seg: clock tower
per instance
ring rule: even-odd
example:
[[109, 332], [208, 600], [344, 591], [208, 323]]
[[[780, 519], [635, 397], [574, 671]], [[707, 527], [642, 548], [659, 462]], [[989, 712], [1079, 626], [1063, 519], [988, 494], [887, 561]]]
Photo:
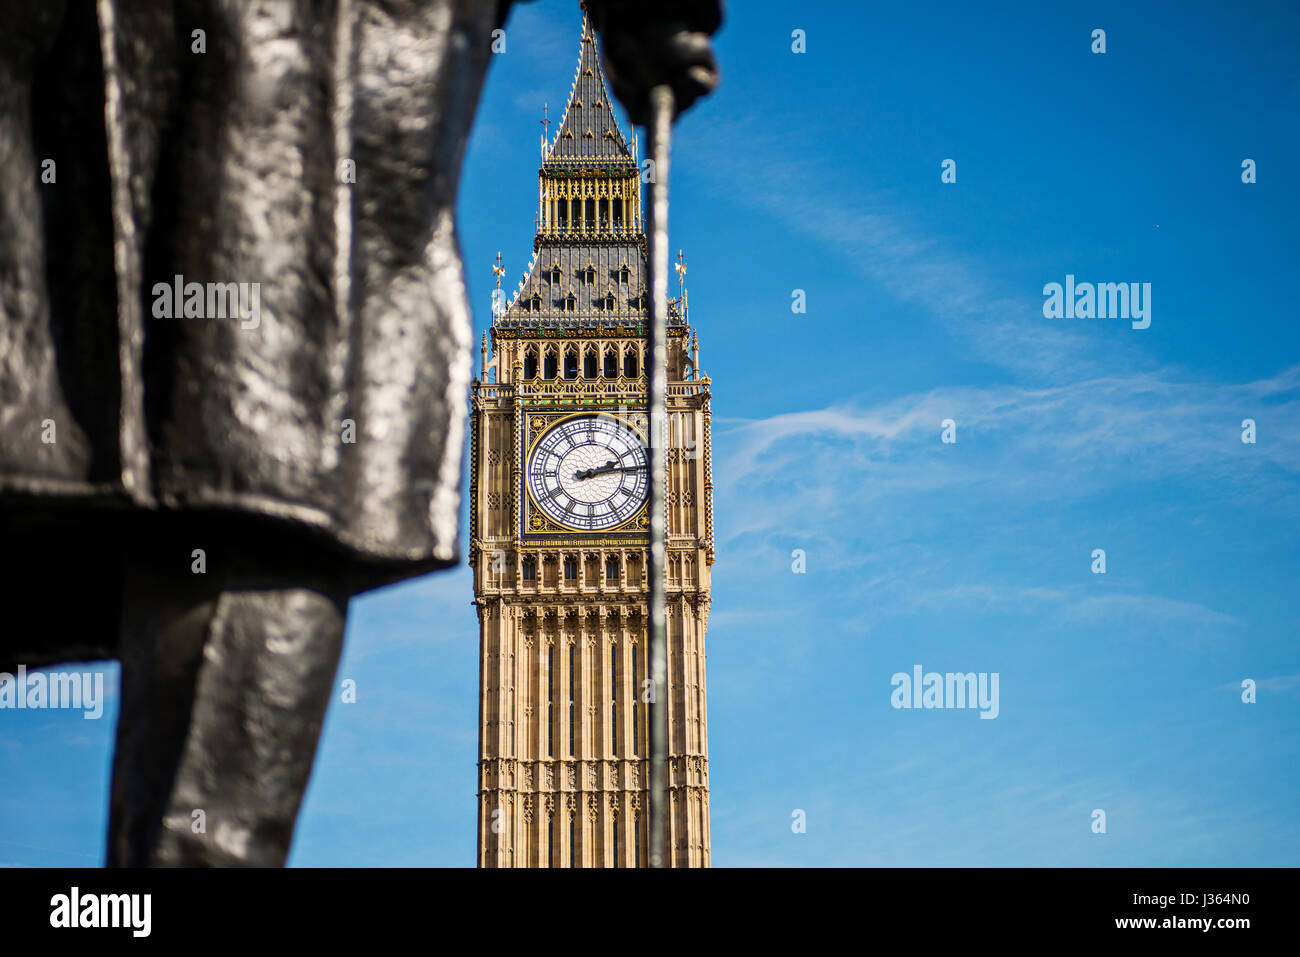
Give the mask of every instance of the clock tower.
[[490, 867], [634, 867], [648, 864], [648, 701], [667, 705], [670, 866], [710, 865], [705, 650], [713, 549], [709, 379], [699, 372], [698, 339], [689, 325], [683, 261], [678, 260], [679, 296], [669, 303], [667, 422], [655, 423], [667, 446], [666, 577], [668, 688], [654, 689], [647, 656], [648, 446], [645, 358], [649, 313], [647, 246], [641, 207], [642, 166], [617, 121], [598, 58], [596, 36], [584, 18], [578, 67], [563, 117], [542, 135], [536, 232], [527, 271], [511, 296], [502, 291], [499, 256], [490, 335], [484, 335], [481, 373], [471, 398], [471, 563], [480, 629], [480, 713], [478, 777], [478, 865]]

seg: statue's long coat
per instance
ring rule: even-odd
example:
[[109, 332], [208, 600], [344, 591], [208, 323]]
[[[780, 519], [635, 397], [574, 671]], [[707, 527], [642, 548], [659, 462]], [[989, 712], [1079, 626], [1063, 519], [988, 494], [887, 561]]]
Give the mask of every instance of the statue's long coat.
[[[454, 224], [458, 174], [501, 9], [477, 0], [0, 0], [0, 545], [9, 560], [0, 575], [4, 614], [30, 604], [56, 605], [0, 638], [0, 660], [53, 660], [112, 649], [116, 556], [165, 524], [160, 561], [188, 562], [216, 527], [277, 564], [309, 557], [334, 564], [354, 592], [454, 563], [472, 330]], [[260, 283], [258, 325], [232, 318], [159, 318], [155, 284]]]

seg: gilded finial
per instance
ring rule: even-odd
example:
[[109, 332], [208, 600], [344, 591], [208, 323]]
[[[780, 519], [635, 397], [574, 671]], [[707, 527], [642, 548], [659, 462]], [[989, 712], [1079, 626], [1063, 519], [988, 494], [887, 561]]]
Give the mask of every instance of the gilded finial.
[[500, 252], [498, 252], [495, 263], [492, 268], [496, 284], [492, 297], [492, 312], [493, 316], [497, 316], [502, 315], [505, 311], [505, 307], [504, 296], [501, 290], [501, 278], [505, 271], [502, 261], [502, 257]]

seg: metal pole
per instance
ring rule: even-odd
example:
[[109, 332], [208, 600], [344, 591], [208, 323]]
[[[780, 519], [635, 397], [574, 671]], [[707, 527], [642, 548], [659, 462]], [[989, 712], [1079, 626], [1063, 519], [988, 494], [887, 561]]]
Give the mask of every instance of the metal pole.
[[665, 445], [667, 434], [666, 403], [667, 380], [666, 367], [668, 264], [668, 181], [674, 96], [670, 86], [658, 86], [651, 91], [647, 149], [652, 163], [649, 184], [649, 258], [652, 313], [647, 339], [646, 361], [648, 393], [650, 491], [649, 506], [650, 544], [647, 577], [649, 593], [648, 643], [653, 694], [650, 710], [649, 808], [650, 812], [649, 863], [652, 868], [670, 866], [668, 817], [670, 810], [668, 787], [668, 714], [671, 702], [667, 680], [667, 641], [665, 594], [665, 539], [667, 459]]

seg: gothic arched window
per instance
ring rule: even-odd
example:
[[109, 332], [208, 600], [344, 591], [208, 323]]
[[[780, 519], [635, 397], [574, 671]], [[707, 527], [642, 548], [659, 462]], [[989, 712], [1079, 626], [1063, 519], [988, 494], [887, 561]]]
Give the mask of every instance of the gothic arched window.
[[547, 650], [547, 746], [548, 756], [554, 756], [554, 739], [553, 716], [554, 692], [554, 665], [553, 656], [554, 649], [552, 645]]
[[611, 752], [614, 756], [618, 756], [617, 687], [617, 677], [616, 654], [611, 654], [610, 672], [611, 684], [610, 713], [610, 736]]
[[[574, 754], [575, 711], [574, 694], [575, 662], [575, 646], [571, 643], [569, 647], [569, 660], [568, 664], [569, 676], [569, 691], [568, 714], [569, 724], [568, 747], [568, 753], [571, 758]], [[571, 825], [571, 842], [572, 840], [572, 823]]]
[[632, 756], [637, 756], [639, 752], [639, 713], [638, 704], [641, 694], [641, 690], [638, 679], [638, 646], [634, 644], [631, 649], [632, 669], [632, 682], [633, 694], [631, 703], [632, 719]]

